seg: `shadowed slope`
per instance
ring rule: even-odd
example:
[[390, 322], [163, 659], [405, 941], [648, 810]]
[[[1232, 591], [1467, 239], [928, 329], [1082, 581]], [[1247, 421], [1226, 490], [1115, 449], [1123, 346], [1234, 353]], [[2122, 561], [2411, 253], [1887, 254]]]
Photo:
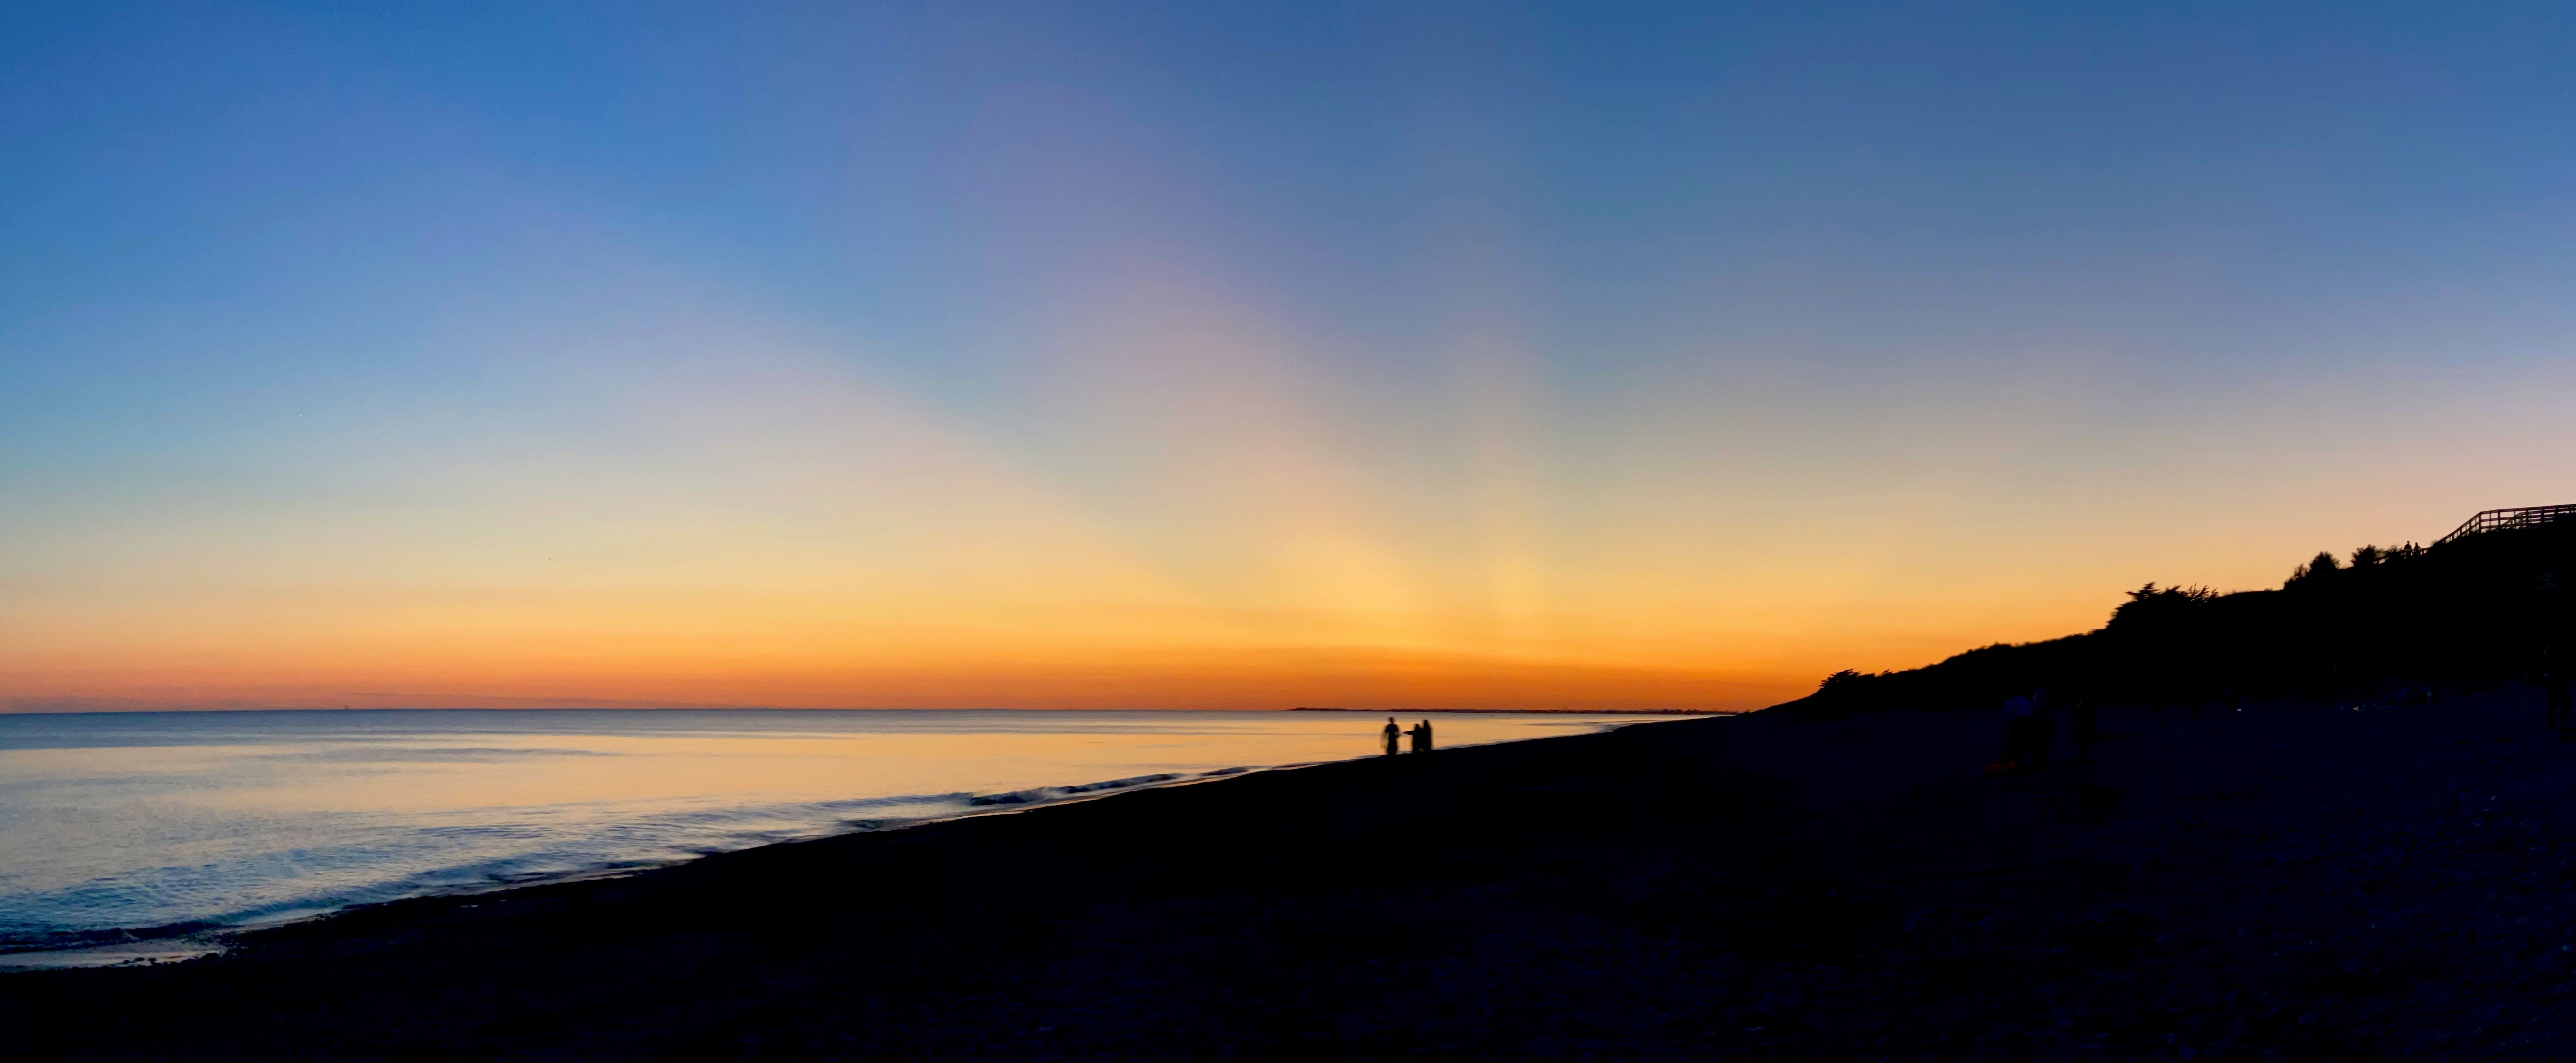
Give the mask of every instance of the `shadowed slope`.
[[2530, 675], [2551, 643], [2576, 648], [2576, 522], [2467, 535], [2429, 547], [2359, 548], [2348, 566], [2327, 553], [2300, 567], [2281, 589], [2222, 594], [2195, 587], [2141, 587], [2096, 631], [2040, 642], [1982, 647], [1923, 668], [1875, 674], [1845, 671], [1828, 678], [1817, 693], [1784, 706], [1827, 714], [1893, 707], [1991, 708], [2009, 694], [2047, 686], [2062, 694], [2099, 699], [2178, 703], [2229, 697], [2325, 696], [2395, 682], [2441, 681], [2487, 683]]

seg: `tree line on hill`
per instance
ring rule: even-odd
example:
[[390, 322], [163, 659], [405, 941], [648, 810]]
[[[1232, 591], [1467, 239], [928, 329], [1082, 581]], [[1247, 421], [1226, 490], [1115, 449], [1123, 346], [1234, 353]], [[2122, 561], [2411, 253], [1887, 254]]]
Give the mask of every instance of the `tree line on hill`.
[[1881, 708], [1991, 708], [2011, 693], [2047, 687], [2056, 695], [2112, 702], [2190, 704], [2235, 698], [2316, 697], [2373, 693], [2399, 684], [2483, 685], [2533, 676], [2553, 643], [2556, 658], [2576, 654], [2576, 520], [2534, 527], [2472, 534], [2433, 546], [2359, 547], [2345, 560], [2323, 551], [2294, 571], [2279, 589], [2220, 593], [2203, 586], [2141, 586], [2096, 630], [2038, 642], [1988, 645], [1921, 668], [1874, 673], [1844, 670], [1827, 677], [1814, 694], [1776, 707], [1828, 716]]

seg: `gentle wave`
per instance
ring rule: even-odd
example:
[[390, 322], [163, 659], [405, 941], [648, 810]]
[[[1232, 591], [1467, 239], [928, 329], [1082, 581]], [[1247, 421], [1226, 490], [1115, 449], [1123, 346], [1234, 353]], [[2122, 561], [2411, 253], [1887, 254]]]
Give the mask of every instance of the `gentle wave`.
[[[221, 932], [299, 919], [363, 904], [628, 872], [765, 844], [895, 827], [1241, 774], [1250, 770], [1365, 755], [1376, 743], [1374, 718], [1232, 713], [641, 711], [358, 712], [290, 712], [0, 717], [0, 933], [0, 966], [77, 962], [63, 950], [86, 950], [106, 962], [204, 952]], [[1442, 718], [1450, 745], [1564, 733], [1635, 719]]]

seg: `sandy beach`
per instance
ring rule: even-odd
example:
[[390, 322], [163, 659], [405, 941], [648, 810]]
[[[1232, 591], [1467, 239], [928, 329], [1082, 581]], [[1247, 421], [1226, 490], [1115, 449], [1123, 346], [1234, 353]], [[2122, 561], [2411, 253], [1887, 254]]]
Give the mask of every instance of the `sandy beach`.
[[1004, 815], [744, 851], [627, 878], [396, 903], [244, 937], [227, 957], [184, 964], [0, 976], [7, 1026], [23, 1059], [1679, 1059], [2552, 1058], [2576, 1042], [2576, 910], [2568, 907], [2576, 748], [2545, 738], [2534, 693], [2510, 688], [2425, 706], [2261, 705], [2233, 714], [2110, 709], [2090, 764], [2063, 742], [2048, 772], [2001, 779], [1975, 774], [1994, 751], [1997, 721], [1982, 714], [1886, 712], [1823, 721], [1777, 712], [1268, 773]]

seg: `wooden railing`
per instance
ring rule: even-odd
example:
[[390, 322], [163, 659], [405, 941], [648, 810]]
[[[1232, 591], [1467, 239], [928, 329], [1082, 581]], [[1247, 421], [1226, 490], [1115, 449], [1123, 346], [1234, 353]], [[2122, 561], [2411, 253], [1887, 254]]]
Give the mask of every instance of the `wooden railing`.
[[2496, 509], [2479, 512], [2452, 532], [2437, 541], [2437, 545], [2450, 542], [2472, 534], [2491, 531], [2533, 527], [2576, 518], [2576, 504]]

